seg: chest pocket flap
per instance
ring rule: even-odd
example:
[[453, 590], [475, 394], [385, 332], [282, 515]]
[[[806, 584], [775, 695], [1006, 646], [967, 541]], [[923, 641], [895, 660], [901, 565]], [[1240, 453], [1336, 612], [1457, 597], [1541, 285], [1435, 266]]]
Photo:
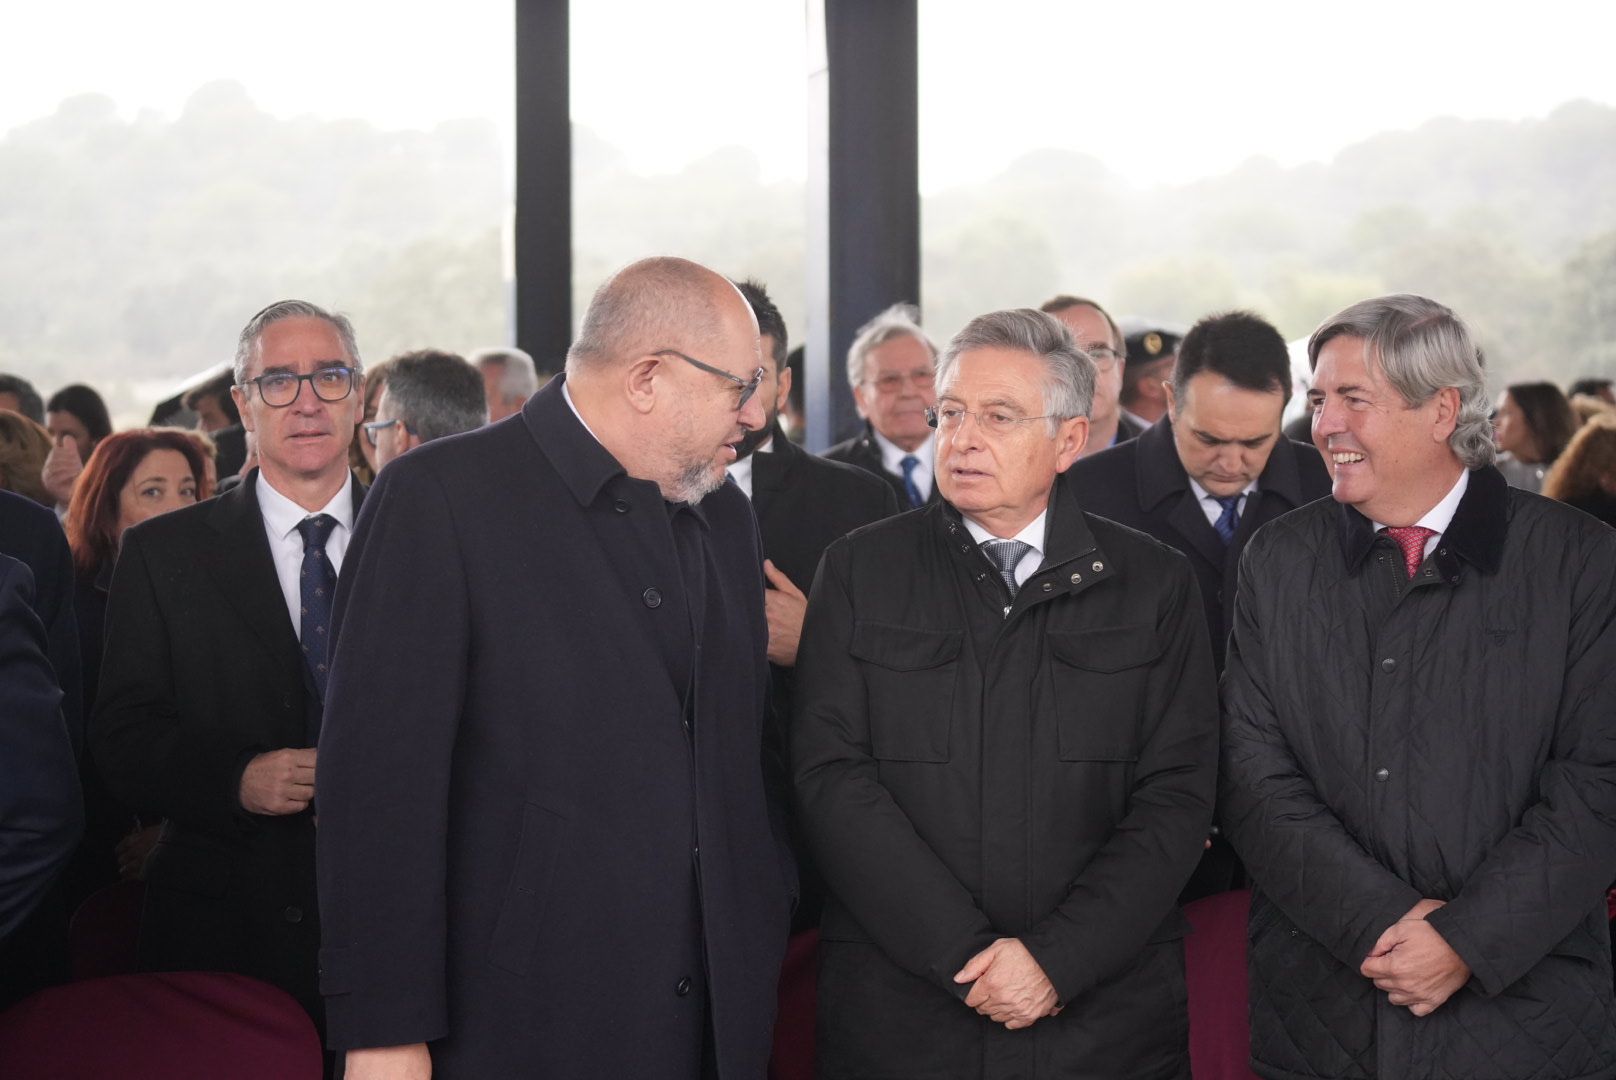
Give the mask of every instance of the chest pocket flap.
[[924, 629], [857, 620], [849, 648], [852, 656], [863, 663], [866, 686], [873, 757], [889, 761], [940, 763], [949, 761], [952, 706], [964, 631]]
[[1129, 762], [1137, 760], [1141, 713], [1144, 707], [1150, 665], [1164, 651], [1151, 624], [1133, 624], [1099, 629], [1046, 633], [1058, 712], [1057, 727], [1060, 760]]

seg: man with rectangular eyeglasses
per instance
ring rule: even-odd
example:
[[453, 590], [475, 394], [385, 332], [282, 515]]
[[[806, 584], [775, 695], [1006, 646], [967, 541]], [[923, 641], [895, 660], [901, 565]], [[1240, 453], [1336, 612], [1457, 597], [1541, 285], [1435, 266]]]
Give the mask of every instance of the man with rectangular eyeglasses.
[[148, 863], [139, 960], [147, 970], [220, 970], [252, 975], [289, 990], [319, 1023], [323, 1016], [315, 974], [319, 934], [314, 867], [316, 759], [328, 668], [334, 592], [363, 490], [348, 471], [348, 452], [360, 415], [361, 365], [349, 320], [302, 301], [282, 301], [250, 319], [238, 340], [232, 392], [246, 429], [256, 436], [260, 467], [221, 497], [153, 519], [126, 531], [110, 589], [101, 691], [91, 733], [91, 750], [119, 801], [166, 819], [162, 837]]
[[1211, 815], [1216, 763], [1217, 711], [1207, 634], [1193, 577], [1183, 555], [1083, 510], [1057, 480], [1082, 452], [1094, 382], [1093, 365], [1053, 316], [1025, 309], [981, 315], [954, 337], [937, 366], [937, 465], [942, 503], [867, 526], [829, 546], [815, 579], [799, 652], [790, 755], [802, 829], [829, 889], [821, 925], [817, 1065], [822, 1078], [887, 1076], [1176, 1078], [1189, 1075], [1180, 914], [1174, 900], [1197, 860]]

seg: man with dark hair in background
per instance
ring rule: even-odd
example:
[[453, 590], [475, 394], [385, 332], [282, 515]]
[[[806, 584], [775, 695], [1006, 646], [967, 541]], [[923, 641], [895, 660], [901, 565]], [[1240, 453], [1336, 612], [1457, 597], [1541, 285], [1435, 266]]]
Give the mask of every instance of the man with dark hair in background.
[[295, 299], [270, 305], [251, 318], [238, 337], [232, 392], [248, 429], [256, 434], [261, 465], [229, 493], [134, 525], [125, 533], [107, 601], [104, 663], [89, 745], [113, 795], [134, 809], [166, 818], [161, 839], [148, 862], [139, 959], [144, 970], [221, 970], [259, 977], [292, 993], [318, 1022], [323, 1014], [316, 983], [319, 926], [314, 877], [316, 761], [328, 666], [333, 596], [363, 491], [348, 469], [348, 452], [360, 415], [362, 374], [352, 326], [345, 317]]
[[1134, 442], [1077, 463], [1065, 476], [1085, 509], [1147, 533], [1185, 553], [1196, 570], [1212, 640], [1216, 666], [1221, 673], [1241, 552], [1259, 526], [1329, 492], [1329, 476], [1316, 449], [1281, 436], [1280, 420], [1291, 390], [1287, 345], [1277, 330], [1253, 313], [1233, 312], [1202, 319], [1182, 339], [1173, 371], [1167, 414]]
[[1040, 310], [1052, 315], [1067, 325], [1078, 345], [1093, 361], [1097, 373], [1089, 436], [1082, 453], [1085, 458], [1136, 437], [1148, 426], [1121, 411], [1120, 401], [1126, 348], [1123, 334], [1107, 311], [1096, 302], [1085, 298], [1063, 294], [1044, 302]]
[[376, 420], [363, 425], [364, 436], [375, 449], [378, 469], [407, 451], [434, 439], [475, 429], [488, 423], [488, 410], [483, 379], [476, 369], [458, 355], [434, 350], [418, 350], [388, 360], [388, 379], [377, 408]]
[[[782, 436], [777, 415], [792, 386], [791, 372], [784, 366], [787, 344], [785, 321], [761, 284], [749, 281], [737, 285], [756, 315], [767, 373], [759, 394], [766, 410], [764, 427], [748, 433], [738, 449], [739, 459], [728, 467], [731, 477], [751, 498], [762, 538], [769, 589], [765, 595], [775, 723], [785, 726], [791, 715], [791, 689], [808, 591], [826, 546], [854, 529], [899, 512], [894, 489], [865, 470], [812, 456]], [[811, 872], [793, 923], [797, 929], [816, 924], [822, 895]], [[797, 847], [800, 868], [805, 858], [800, 843]]]
[[0, 374], [0, 410], [8, 410], [25, 416], [43, 427], [46, 423], [44, 404], [41, 395], [29, 381], [19, 376], [8, 374]]
[[232, 392], [234, 381], [233, 372], [227, 368], [216, 376], [195, 387], [184, 395], [182, 404], [197, 415], [196, 426], [212, 438], [216, 449], [216, 473], [221, 478], [233, 477], [241, 471], [247, 456], [246, 434]]

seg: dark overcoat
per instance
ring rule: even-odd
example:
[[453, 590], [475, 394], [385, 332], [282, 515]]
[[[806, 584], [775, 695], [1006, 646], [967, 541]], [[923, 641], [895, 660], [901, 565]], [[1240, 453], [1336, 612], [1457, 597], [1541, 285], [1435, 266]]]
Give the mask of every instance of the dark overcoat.
[[[1239, 596], [1224, 692], [1222, 813], [1226, 831], [1254, 877], [1249, 954], [1253, 1064], [1266, 1078], [1533, 1079], [1616, 1077], [1616, 1017], [1604, 895], [1616, 868], [1616, 532], [1573, 509], [1507, 486], [1496, 469], [1475, 470], [1450, 526], [1410, 583], [1401, 552], [1356, 510], [1330, 501], [1317, 502], [1263, 529], [1246, 551]], [[1424, 897], [1448, 902], [1427, 919], [1473, 971], [1469, 982], [1426, 1018], [1392, 1004], [1358, 970], [1380, 935]]]
[[1232, 542], [1226, 545], [1207, 519], [1177, 453], [1170, 421], [1166, 416], [1136, 438], [1077, 462], [1063, 475], [1086, 510], [1147, 533], [1187, 555], [1200, 586], [1217, 670], [1222, 671], [1231, 621], [1240, 554], [1259, 527], [1292, 510], [1329, 494], [1332, 481], [1316, 448], [1284, 438], [1278, 439], [1257, 482], [1258, 490], [1246, 502]]
[[[320, 885], [326, 932], [321, 965], [333, 1049], [429, 1042], [437, 1077], [696, 1078], [709, 1022], [719, 1074], [740, 1080], [764, 1075], [790, 910], [790, 857], [768, 808], [760, 740], [767, 684], [761, 562], [754, 520], [744, 494], [727, 483], [676, 524], [656, 484], [631, 478], [570, 410], [557, 377], [507, 421], [415, 449], [384, 468], [356, 528], [337, 602], [337, 649], [321, 751]], [[705, 585], [690, 603], [676, 545], [676, 530], [692, 528]]]
[[[1141, 534], [1086, 513], [1057, 486], [1048, 521], [1046, 558], [1013, 600], [953, 508], [944, 502], [872, 525], [831, 546], [813, 587], [801, 654], [791, 746], [795, 787], [804, 828], [830, 889], [823, 920], [819, 991], [819, 1066], [824, 1077], [1176, 1077], [1188, 1075], [1181, 916], [1174, 901], [1203, 848], [1215, 786], [1217, 721], [1210, 653], [1197, 589], [1183, 556]], [[1051, 979], [1065, 1010], [1018, 1032], [990, 1022], [962, 1004], [968, 989], [952, 979], [968, 959], [1002, 935], [1020, 938]]]
[[[264, 815], [247, 812], [240, 803], [240, 780], [247, 763], [258, 753], [313, 745], [321, 703], [306, 666], [271, 554], [257, 499], [257, 470], [223, 496], [142, 522], [126, 531], [107, 598], [104, 657], [89, 743], [95, 761], [113, 796], [136, 812], [166, 818], [162, 838], [146, 864], [147, 894], [140, 941], [141, 963], [150, 970], [223, 970], [260, 977], [293, 993], [317, 1019], [320, 1011], [315, 969], [319, 938], [314, 870], [314, 814]], [[364, 490], [353, 480], [356, 507]]]

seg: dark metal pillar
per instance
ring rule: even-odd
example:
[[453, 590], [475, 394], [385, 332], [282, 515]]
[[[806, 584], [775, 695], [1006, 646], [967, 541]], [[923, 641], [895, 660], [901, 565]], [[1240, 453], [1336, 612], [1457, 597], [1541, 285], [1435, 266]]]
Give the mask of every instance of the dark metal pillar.
[[572, 336], [572, 171], [569, 82], [569, 0], [514, 0], [516, 63], [514, 268], [515, 343], [533, 356], [540, 371], [560, 371]]
[[846, 379], [845, 353], [858, 327], [883, 308], [897, 302], [919, 303], [920, 257], [918, 170], [917, 0], [809, 0], [810, 51], [808, 337], [804, 368], [809, 447], [819, 450], [857, 430], [859, 422]]

